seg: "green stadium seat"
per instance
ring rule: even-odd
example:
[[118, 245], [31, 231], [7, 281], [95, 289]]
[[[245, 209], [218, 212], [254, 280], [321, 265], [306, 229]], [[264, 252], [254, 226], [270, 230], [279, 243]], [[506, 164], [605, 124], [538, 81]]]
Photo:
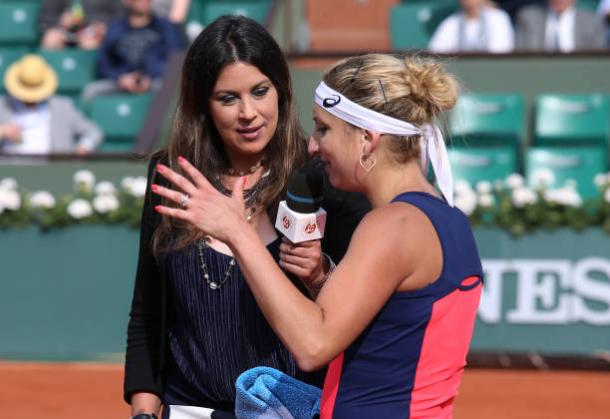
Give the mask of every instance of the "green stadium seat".
[[427, 48], [429, 41], [438, 25], [447, 17], [456, 11], [459, 6], [457, 2], [437, 1], [424, 3], [419, 2], [413, 3], [399, 4], [393, 7], [390, 12], [390, 32], [392, 49], [423, 49]]
[[535, 133], [535, 144], [540, 145], [581, 145], [586, 144], [607, 146], [608, 139], [610, 132], [610, 103], [609, 96], [604, 94], [547, 94], [538, 96], [536, 100]]
[[201, 23], [203, 18], [203, 12], [204, 0], [191, 0], [188, 13], [187, 15], [186, 22], [196, 21]]
[[95, 68], [97, 56], [97, 51], [85, 50], [74, 48], [60, 50], [39, 50], [38, 52], [54, 69], [58, 76], [58, 93], [76, 98], [80, 95], [81, 89], [87, 84], [95, 79]]
[[512, 145], [518, 151], [524, 139], [526, 126], [524, 98], [522, 94], [467, 94], [460, 97], [450, 119], [450, 128], [454, 141], [458, 140], [467, 146], [497, 146]]
[[88, 106], [91, 119], [97, 123], [103, 131], [105, 135], [105, 139], [100, 149], [102, 151], [122, 151], [127, 152], [132, 150], [135, 140], [146, 117], [152, 98], [152, 94], [135, 95], [125, 94], [117, 94], [113, 95], [101, 95], [93, 98]]
[[0, 45], [9, 45], [14, 46], [18, 45], [35, 46], [38, 42], [39, 35], [38, 26], [38, 14], [40, 7], [40, 2], [27, 2], [12, 1], [8, 2], [0, 2]]
[[264, 25], [274, 3], [270, 0], [245, 0], [235, 1], [213, 0], [196, 0], [191, 2], [187, 22], [195, 21], [207, 25], [217, 18], [223, 15], [241, 15], [249, 17]]
[[21, 57], [29, 52], [27, 48], [22, 46], [16, 47], [0, 47], [0, 94], [4, 94], [6, 91], [4, 87], [4, 75], [8, 67], [14, 62], [20, 59]]
[[553, 188], [563, 187], [566, 181], [571, 179], [577, 182], [577, 188], [583, 199], [597, 196], [598, 192], [594, 182], [594, 177], [599, 173], [604, 173], [608, 171], [605, 149], [601, 147], [558, 147], [531, 147], [526, 154], [525, 171], [528, 182], [531, 186], [535, 186], [533, 180], [537, 169], [550, 169], [554, 174], [554, 182], [548, 187]]
[[468, 182], [473, 186], [480, 181], [485, 180], [492, 182], [498, 180], [503, 180], [509, 175], [518, 171], [517, 155], [513, 147], [498, 147], [494, 148], [480, 147], [463, 148], [449, 148], [448, 153], [451, 166], [455, 180], [464, 180]]

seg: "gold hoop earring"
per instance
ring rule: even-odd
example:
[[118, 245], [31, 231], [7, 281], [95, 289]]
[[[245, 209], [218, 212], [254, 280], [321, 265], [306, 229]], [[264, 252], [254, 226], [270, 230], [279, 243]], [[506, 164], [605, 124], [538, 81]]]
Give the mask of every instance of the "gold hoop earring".
[[[373, 154], [366, 156], [365, 156], [364, 152], [360, 154], [359, 162], [360, 166], [368, 173], [369, 172], [373, 169], [376, 164], [376, 156]], [[368, 162], [366, 161], [364, 160], [368, 160]]]

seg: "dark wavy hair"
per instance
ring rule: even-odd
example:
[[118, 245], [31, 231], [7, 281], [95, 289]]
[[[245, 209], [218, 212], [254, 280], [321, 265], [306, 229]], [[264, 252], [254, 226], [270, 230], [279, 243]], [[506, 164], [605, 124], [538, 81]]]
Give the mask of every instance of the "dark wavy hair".
[[[174, 170], [180, 171], [177, 161], [178, 156], [184, 156], [192, 163], [209, 179], [225, 171], [229, 164], [222, 140], [210, 116], [209, 101], [220, 73], [227, 65], [238, 62], [248, 63], [256, 67], [270, 79], [278, 93], [278, 121], [276, 130], [265, 150], [266, 165], [269, 170], [270, 181], [262, 193], [262, 204], [267, 209], [275, 207], [286, 186], [290, 174], [303, 164], [306, 157], [306, 146], [303, 133], [298, 123], [288, 65], [279, 46], [265, 28], [253, 20], [242, 16], [222, 16], [205, 28], [194, 41], [187, 51], [182, 71], [179, 95], [168, 148], [163, 152], [163, 157]], [[171, 250], [183, 248], [202, 236], [200, 231], [164, 216], [154, 235], [154, 251]]]

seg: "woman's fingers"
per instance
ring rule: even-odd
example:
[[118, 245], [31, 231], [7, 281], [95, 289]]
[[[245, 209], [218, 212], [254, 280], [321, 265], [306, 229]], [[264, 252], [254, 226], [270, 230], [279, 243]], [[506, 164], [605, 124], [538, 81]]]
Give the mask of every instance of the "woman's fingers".
[[189, 176], [196, 186], [203, 188], [213, 188], [209, 182], [202, 173], [187, 160], [184, 157], [180, 156], [178, 158], [178, 162], [182, 168]]
[[167, 199], [176, 203], [177, 204], [181, 204], [181, 202], [184, 198], [185, 193], [173, 190], [156, 184], [151, 184], [151, 190], [155, 193]]
[[186, 210], [159, 205], [154, 207], [154, 210], [163, 215], [189, 222], [190, 220], [189, 214]]
[[314, 256], [321, 256], [321, 245], [319, 240], [314, 240], [295, 244], [284, 238], [282, 243], [280, 245], [280, 251], [289, 254], [302, 257], [307, 258]]
[[281, 260], [279, 262], [279, 266], [283, 269], [295, 275], [300, 278], [305, 278], [310, 274], [309, 270], [305, 269], [299, 265], [294, 264], [286, 262], [285, 262]]
[[294, 244], [285, 238], [280, 245], [279, 261], [281, 267], [303, 279], [308, 280], [310, 277], [318, 275], [322, 268], [321, 262], [322, 260], [320, 242], [318, 241], [305, 242]]
[[297, 256], [286, 253], [280, 252], [280, 260], [289, 263], [297, 265], [311, 269], [315, 268], [317, 266], [317, 262], [312, 258]]
[[197, 189], [193, 183], [184, 177], [168, 167], [162, 164], [157, 164], [157, 172], [159, 173], [174, 185], [183, 191], [187, 193], [192, 196], [194, 195]]

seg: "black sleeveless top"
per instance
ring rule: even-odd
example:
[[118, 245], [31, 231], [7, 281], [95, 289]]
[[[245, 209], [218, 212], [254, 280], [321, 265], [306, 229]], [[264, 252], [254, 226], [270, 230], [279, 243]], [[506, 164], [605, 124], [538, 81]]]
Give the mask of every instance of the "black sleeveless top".
[[[233, 266], [229, 277], [220, 289], [212, 290], [204, 279], [197, 247], [193, 245], [185, 249], [168, 255], [166, 261], [167, 275], [169, 279], [169, 297], [168, 348], [166, 367], [166, 384], [164, 398], [164, 404], [190, 405], [233, 411], [235, 396], [235, 380], [243, 371], [256, 366], [270, 366], [313, 385], [321, 386], [324, 372], [304, 373], [299, 370], [293, 358], [269, 326], [258, 306], [237, 264]], [[203, 254], [210, 280], [222, 281], [232, 258], [207, 246]], [[267, 246], [275, 259], [279, 260], [280, 237]], [[304, 290], [297, 279], [292, 281]]]

